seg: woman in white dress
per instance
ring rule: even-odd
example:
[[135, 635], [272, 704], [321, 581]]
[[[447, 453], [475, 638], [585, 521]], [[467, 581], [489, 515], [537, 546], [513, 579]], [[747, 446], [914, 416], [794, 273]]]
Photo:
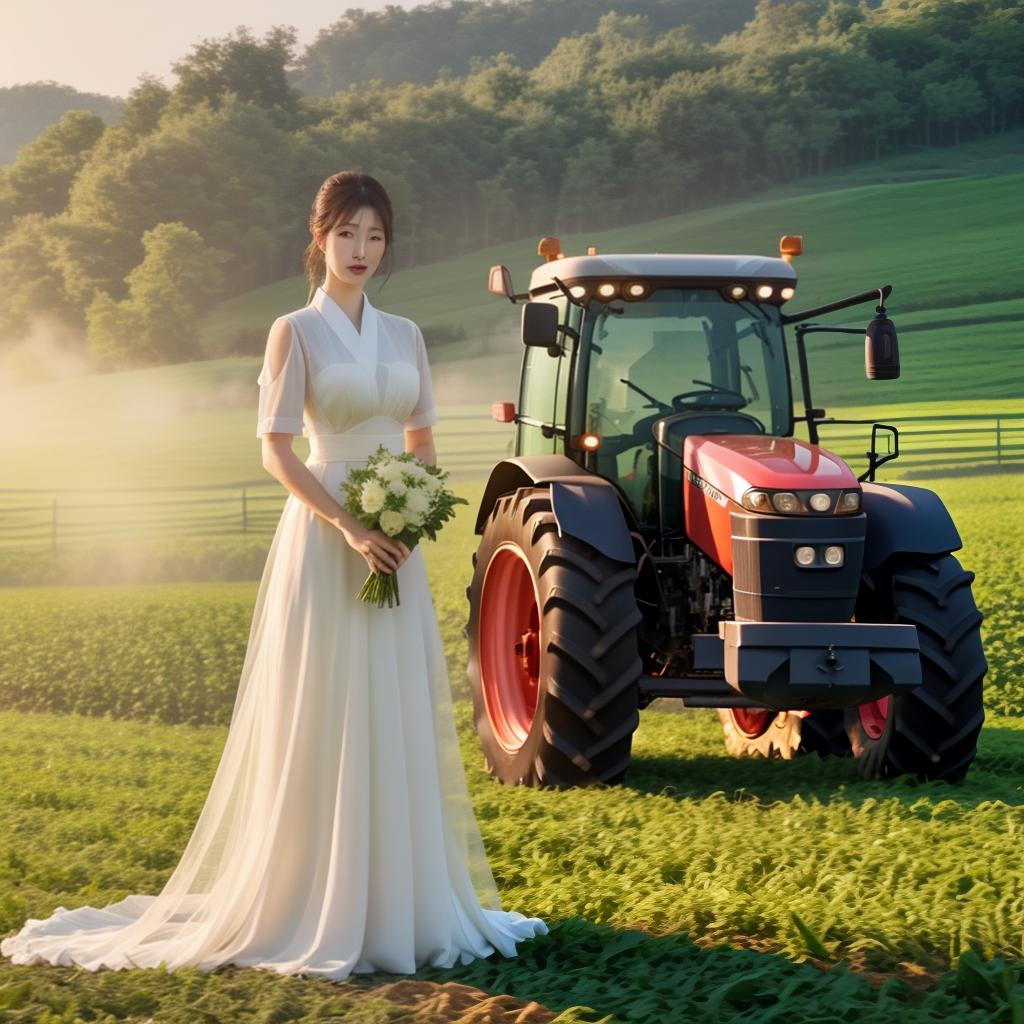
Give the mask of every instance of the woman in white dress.
[[[0, 943], [0, 952], [20, 964], [80, 965], [90, 970], [152, 967], [213, 969], [226, 963], [341, 980], [353, 972], [413, 973], [422, 966], [449, 967], [497, 952], [514, 958], [517, 942], [549, 932], [542, 919], [502, 909], [469, 798], [455, 728], [444, 652], [421, 551], [365, 528], [343, 510], [339, 484], [381, 444], [436, 461], [430, 427], [438, 421], [423, 335], [411, 320], [375, 309], [362, 291], [392, 241], [392, 208], [383, 187], [369, 175], [346, 171], [327, 178], [314, 199], [306, 261], [311, 283], [310, 304], [273, 322], [258, 383], [263, 465], [290, 491], [272, 541], [255, 603], [249, 640], [226, 743], [203, 809], [179, 863], [158, 895], [136, 894], [102, 908], [59, 908]], [[399, 572], [401, 604], [383, 609], [354, 598], [370, 568]], [[311, 453], [305, 465], [290, 447], [299, 432], [310, 438]]]

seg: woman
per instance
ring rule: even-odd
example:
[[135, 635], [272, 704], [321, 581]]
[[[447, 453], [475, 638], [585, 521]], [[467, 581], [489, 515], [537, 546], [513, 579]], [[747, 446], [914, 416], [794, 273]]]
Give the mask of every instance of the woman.
[[[0, 947], [15, 963], [79, 964], [91, 970], [158, 966], [212, 969], [226, 963], [336, 979], [377, 970], [407, 975], [422, 966], [447, 967], [494, 953], [515, 957], [517, 942], [549, 931], [543, 920], [502, 909], [469, 800], [454, 722], [443, 648], [421, 552], [363, 526], [342, 508], [341, 482], [381, 444], [435, 462], [431, 428], [438, 420], [423, 335], [411, 320], [374, 309], [362, 289], [392, 245], [392, 206], [382, 186], [366, 173], [342, 172], [326, 179], [314, 200], [306, 260], [312, 301], [273, 322], [261, 371], [258, 425], [264, 467], [290, 490], [265, 563], [226, 744], [210, 790], [183, 856], [159, 895], [132, 895], [104, 908], [56, 909], [48, 920], [30, 920]], [[354, 598], [369, 568], [400, 573], [401, 604], [383, 609]], [[299, 432], [310, 437], [311, 455], [304, 465], [290, 447]]]

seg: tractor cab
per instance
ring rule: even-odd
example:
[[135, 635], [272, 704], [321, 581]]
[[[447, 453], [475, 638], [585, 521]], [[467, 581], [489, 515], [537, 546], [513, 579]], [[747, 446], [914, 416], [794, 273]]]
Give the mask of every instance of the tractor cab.
[[666, 529], [681, 523], [682, 460], [668, 451], [682, 454], [685, 438], [692, 434], [790, 435], [792, 428], [792, 397], [778, 305], [730, 298], [726, 289], [685, 284], [667, 284], [654, 286], [636, 301], [590, 297], [583, 320], [579, 380], [585, 395], [580, 422], [583, 434], [601, 439], [587, 467], [621, 487], [639, 523]]
[[[618, 487], [640, 527], [670, 534], [682, 524], [683, 443], [692, 434], [792, 435], [793, 401], [780, 307], [795, 294], [796, 275], [789, 259], [746, 255], [626, 254], [563, 256], [553, 238], [546, 262], [534, 269], [523, 313], [524, 361], [516, 454], [561, 453]], [[498, 279], [505, 267], [495, 267], [491, 289], [512, 297], [510, 283]]]

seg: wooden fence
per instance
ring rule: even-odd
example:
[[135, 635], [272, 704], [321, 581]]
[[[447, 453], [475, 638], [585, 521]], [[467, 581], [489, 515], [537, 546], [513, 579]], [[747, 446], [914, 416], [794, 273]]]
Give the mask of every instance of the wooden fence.
[[[61, 546], [83, 546], [96, 541], [121, 537], [136, 540], [268, 536], [276, 527], [287, 494], [276, 480], [266, 479], [185, 488], [153, 487], [129, 490], [0, 488], [0, 552], [50, 549], [55, 554]], [[975, 467], [1004, 468], [1024, 465], [1024, 414], [964, 415], [939, 418], [922, 416], [902, 417], [895, 423], [900, 432], [900, 458], [879, 470], [879, 480], [886, 480], [887, 471], [946, 472]], [[483, 477], [508, 449], [507, 437], [476, 429], [446, 445], [438, 438], [439, 463], [450, 471], [451, 479]], [[870, 424], [824, 424], [820, 428], [820, 444], [848, 460], [855, 471], [864, 468], [870, 436]]]

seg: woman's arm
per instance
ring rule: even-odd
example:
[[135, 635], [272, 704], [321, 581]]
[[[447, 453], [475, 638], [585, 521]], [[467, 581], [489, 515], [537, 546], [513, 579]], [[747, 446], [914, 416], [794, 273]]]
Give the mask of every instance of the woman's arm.
[[411, 552], [404, 543], [392, 539], [379, 530], [368, 530], [333, 497], [295, 453], [292, 447], [294, 434], [269, 432], [262, 435], [262, 466], [294, 495], [330, 524], [341, 531], [349, 544], [363, 555], [371, 569], [392, 571], [402, 564]]
[[428, 465], [435, 466], [437, 460], [431, 425], [420, 429], [404, 431], [404, 444], [406, 452], [411, 452]]
[[357, 522], [325, 488], [292, 449], [293, 435], [288, 433], [270, 433], [262, 435], [262, 466], [293, 494], [329, 523], [339, 529], [351, 531], [358, 526]]

